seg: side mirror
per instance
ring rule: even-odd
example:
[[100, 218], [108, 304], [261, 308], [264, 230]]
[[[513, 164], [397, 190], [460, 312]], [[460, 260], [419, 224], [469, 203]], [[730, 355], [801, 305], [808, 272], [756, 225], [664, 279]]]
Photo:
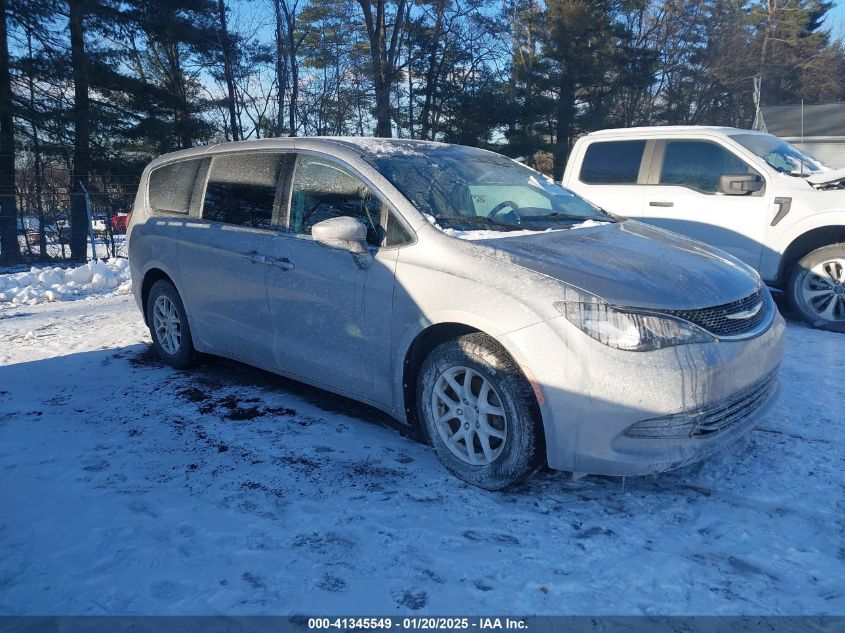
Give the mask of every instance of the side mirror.
[[311, 230], [311, 234], [314, 240], [320, 244], [329, 247], [349, 251], [353, 253], [361, 253], [366, 252], [367, 227], [358, 219], [347, 216], [326, 219], [314, 224]]
[[763, 178], [757, 174], [725, 174], [720, 176], [718, 190], [720, 193], [728, 195], [743, 195], [759, 191], [763, 189], [764, 183]]

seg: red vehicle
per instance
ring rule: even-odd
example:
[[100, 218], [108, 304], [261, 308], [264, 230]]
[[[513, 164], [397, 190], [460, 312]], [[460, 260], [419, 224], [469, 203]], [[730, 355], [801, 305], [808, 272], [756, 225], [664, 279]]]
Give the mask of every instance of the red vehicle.
[[128, 224], [131, 218], [131, 213], [117, 213], [112, 216], [111, 221], [112, 228], [113, 232], [120, 233], [125, 233], [127, 229]]

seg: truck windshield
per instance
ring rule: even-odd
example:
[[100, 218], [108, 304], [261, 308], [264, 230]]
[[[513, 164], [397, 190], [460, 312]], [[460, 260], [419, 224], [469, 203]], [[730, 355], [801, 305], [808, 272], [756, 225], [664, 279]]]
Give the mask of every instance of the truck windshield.
[[435, 147], [419, 144], [412, 147], [380, 152], [367, 158], [400, 192], [431, 220], [443, 228], [469, 230], [513, 231], [563, 229], [588, 221], [614, 222], [613, 217], [539, 173], [504, 156], [457, 146]]
[[775, 136], [767, 134], [738, 134], [730, 137], [758, 156], [764, 159], [768, 164], [779, 172], [795, 176], [806, 176], [830, 170], [827, 166], [783, 140]]

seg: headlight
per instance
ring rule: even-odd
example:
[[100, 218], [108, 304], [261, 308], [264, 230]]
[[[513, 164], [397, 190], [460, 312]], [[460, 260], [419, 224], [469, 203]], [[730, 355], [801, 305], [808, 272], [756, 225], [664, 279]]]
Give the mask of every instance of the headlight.
[[708, 342], [712, 342], [716, 339], [699, 327], [676, 318], [632, 309], [615, 308], [600, 298], [579, 292], [573, 292], [572, 298], [554, 303], [555, 308], [572, 323], [592, 338], [612, 348], [630, 351], [650, 351], [677, 345]]

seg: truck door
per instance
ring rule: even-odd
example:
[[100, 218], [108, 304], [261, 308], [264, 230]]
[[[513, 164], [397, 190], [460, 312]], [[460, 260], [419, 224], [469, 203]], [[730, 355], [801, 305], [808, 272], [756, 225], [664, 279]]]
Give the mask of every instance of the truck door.
[[640, 219], [651, 224], [697, 239], [728, 252], [756, 269], [760, 263], [763, 239], [769, 213], [765, 184], [762, 190], [741, 195], [728, 195], [719, 192], [720, 176], [728, 174], [759, 174], [742, 158], [726, 147], [712, 140], [696, 139], [668, 139], [655, 144], [646, 186], [642, 189], [643, 203]]

